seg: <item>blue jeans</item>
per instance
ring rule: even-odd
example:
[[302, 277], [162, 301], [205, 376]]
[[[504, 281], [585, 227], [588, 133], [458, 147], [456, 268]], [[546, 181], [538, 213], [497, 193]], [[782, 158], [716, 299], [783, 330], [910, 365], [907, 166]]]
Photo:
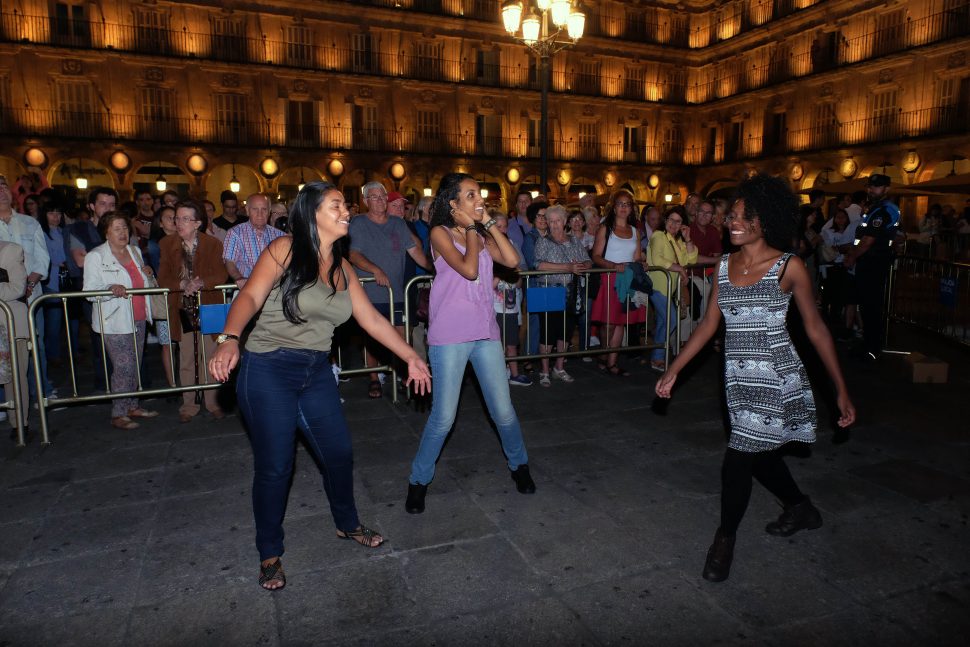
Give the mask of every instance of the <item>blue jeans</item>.
[[540, 327], [539, 313], [530, 313], [528, 321], [529, 331], [527, 342], [527, 350], [530, 355], [538, 354], [539, 349]]
[[[48, 379], [47, 370], [47, 359], [44, 342], [45, 320], [45, 315], [44, 308], [38, 307], [35, 311], [36, 344], [41, 371], [41, 381], [44, 391], [43, 397], [49, 397], [53, 391], [53, 387]], [[37, 400], [36, 385], [34, 374], [34, 365], [32, 361], [28, 361], [28, 366], [27, 375], [28, 381], [27, 385], [29, 398], [32, 402]]]
[[[650, 301], [655, 310], [656, 322], [654, 338], [655, 343], [664, 343], [670, 333], [676, 329], [678, 314], [678, 310], [674, 304], [669, 304], [670, 309], [668, 313], [668, 298], [656, 289], [650, 296]], [[665, 354], [663, 348], [653, 349], [651, 356], [651, 360], [664, 360]]]
[[256, 545], [262, 560], [283, 554], [283, 521], [294, 465], [296, 430], [301, 430], [309, 448], [322, 469], [323, 483], [336, 527], [343, 532], [353, 531], [360, 525], [353, 493], [353, 461], [350, 434], [341, 406], [327, 351], [282, 348], [266, 353], [244, 352], [237, 381], [237, 394], [240, 408], [252, 445], [254, 457], [253, 506], [256, 529]]
[[429, 355], [433, 377], [433, 404], [431, 413], [424, 429], [418, 450], [413, 462], [409, 482], [413, 484], [429, 484], [434, 476], [436, 463], [443, 445], [453, 426], [457, 412], [465, 368], [470, 361], [480, 384], [488, 410], [498, 430], [510, 470], [514, 470], [529, 462], [518, 419], [512, 406], [502, 346], [499, 340], [480, 340], [471, 342], [430, 346]]

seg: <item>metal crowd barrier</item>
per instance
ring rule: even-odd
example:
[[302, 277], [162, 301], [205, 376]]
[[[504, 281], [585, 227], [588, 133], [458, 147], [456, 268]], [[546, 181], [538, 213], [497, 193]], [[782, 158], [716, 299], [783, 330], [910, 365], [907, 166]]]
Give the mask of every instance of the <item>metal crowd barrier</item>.
[[[10, 389], [5, 391], [6, 401], [0, 403], [0, 408], [9, 411], [8, 416], [14, 415], [14, 427], [16, 431], [17, 445], [21, 447], [25, 445], [25, 433], [24, 429], [29, 412], [23, 410], [22, 389], [26, 386], [21, 384], [20, 365], [20, 353], [17, 345], [14, 316], [8, 304], [0, 300], [0, 306], [6, 326], [10, 357], [11, 371]], [[31, 344], [28, 338], [28, 350]]]
[[[28, 317], [29, 332], [28, 345], [34, 369], [34, 379], [37, 390], [42, 444], [50, 444], [49, 413], [52, 408], [88, 403], [109, 401], [118, 398], [158, 396], [217, 389], [223, 384], [209, 381], [205, 346], [201, 344], [200, 382], [196, 384], [150, 389], [143, 388], [141, 377], [141, 365], [136, 356], [136, 391], [112, 392], [107, 367], [108, 354], [104, 344], [100, 344], [106, 384], [106, 392], [87, 395], [79, 395], [76, 366], [76, 353], [72, 345], [71, 336], [67, 334], [68, 363], [71, 391], [70, 397], [49, 398], [41, 395], [44, 391], [38, 345], [32, 342], [41, 331], [37, 331], [34, 317], [36, 310], [49, 301], [59, 300], [64, 311], [64, 321], [68, 322], [68, 300], [85, 300], [91, 297], [114, 297], [110, 291], [81, 291], [43, 294], [30, 305]], [[394, 401], [397, 402], [396, 372], [393, 366], [386, 364], [371, 368], [341, 370], [342, 375], [356, 375], [374, 372], [390, 372], [394, 383], [393, 391]], [[230, 294], [238, 289], [235, 284], [223, 284], [197, 293], [197, 303], [201, 305], [202, 292], [221, 291], [224, 304], [231, 301]], [[127, 294], [148, 296], [162, 294], [167, 296], [171, 291], [166, 288], [127, 289]], [[168, 352], [172, 370], [171, 382], [178, 383], [175, 367], [173, 344], [169, 344]], [[18, 396], [22, 386], [19, 382], [19, 373], [16, 373], [14, 388]], [[172, 313], [165, 298], [165, 319], [170, 321]], [[5, 316], [11, 321], [8, 306], [1, 301]], [[20, 444], [24, 442], [22, 424], [18, 427]], [[374, 278], [360, 278], [360, 283], [373, 282]], [[388, 286], [389, 297], [393, 304], [393, 290]], [[137, 338], [132, 332], [133, 349]], [[28, 416], [24, 415], [20, 417], [25, 421]], [[134, 325], [134, 315], [132, 311], [131, 316]], [[103, 318], [100, 329], [104, 329]], [[19, 412], [19, 405], [13, 409]], [[103, 309], [98, 311], [103, 316]]]
[[970, 264], [945, 261], [913, 256], [897, 257], [888, 285], [887, 324], [890, 319], [911, 324], [944, 336], [960, 343], [970, 345]]
[[[669, 330], [664, 343], [630, 344], [609, 348], [604, 344], [593, 348], [589, 348], [590, 329], [591, 325], [589, 307], [596, 295], [590, 292], [588, 276], [595, 274], [616, 276], [616, 271], [599, 268], [591, 268], [580, 273], [587, 278], [583, 287], [583, 313], [586, 336], [583, 345], [586, 349], [558, 351], [534, 354], [523, 354], [506, 357], [506, 361], [530, 361], [546, 358], [592, 356], [612, 352], [642, 351], [664, 348], [666, 362], [670, 361], [671, 348], [670, 339], [673, 332]], [[412, 343], [413, 330], [417, 323], [409, 318], [413, 310], [411, 306], [416, 296], [416, 288], [422, 283], [432, 284], [433, 277], [426, 275], [413, 277], [405, 287], [406, 342]], [[547, 271], [531, 270], [518, 272], [524, 283], [522, 289], [524, 295], [531, 282], [533, 287], [541, 287], [548, 283], [548, 276], [565, 274], [569, 272], [551, 270]], [[649, 272], [663, 272], [666, 276], [668, 294], [679, 279], [679, 275], [665, 268], [650, 266], [645, 269]], [[631, 302], [629, 293], [626, 300], [626, 320], [599, 322], [595, 322], [602, 326], [629, 325], [629, 313], [638, 307]], [[526, 340], [529, 339], [530, 329], [528, 303], [522, 303], [521, 313]], [[654, 309], [651, 303], [646, 303], [646, 326], [651, 323], [650, 314]], [[668, 299], [668, 310], [666, 314], [669, 322], [669, 308], [677, 306], [672, 299]], [[508, 345], [504, 328], [502, 334], [503, 348]], [[678, 343], [680, 338], [680, 323], [679, 318], [676, 324]], [[625, 333], [625, 342], [629, 341], [629, 329]], [[565, 334], [567, 324], [565, 316], [563, 325]], [[546, 316], [550, 313], [531, 313]], [[570, 305], [567, 292], [567, 309]]]

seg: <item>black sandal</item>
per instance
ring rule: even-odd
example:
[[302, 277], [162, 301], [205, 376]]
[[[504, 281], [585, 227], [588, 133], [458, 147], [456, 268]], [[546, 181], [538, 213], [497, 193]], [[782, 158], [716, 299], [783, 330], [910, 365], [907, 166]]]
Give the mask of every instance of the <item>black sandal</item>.
[[[260, 564], [260, 573], [258, 581], [261, 587], [270, 591], [275, 591], [284, 588], [286, 584], [286, 579], [282, 567], [281, 560], [278, 559], [267, 565]], [[267, 587], [266, 584], [277, 580], [280, 584], [276, 587]]]
[[[382, 545], [384, 539], [380, 534], [373, 530], [361, 525], [355, 530], [347, 532], [338, 529], [336, 532], [338, 538], [346, 540], [353, 540], [362, 546], [370, 548], [376, 548]], [[381, 540], [374, 545], [373, 541], [375, 537]]]
[[377, 399], [381, 398], [383, 394], [382, 390], [382, 386], [379, 380], [370, 380], [368, 388], [368, 397], [372, 399]]

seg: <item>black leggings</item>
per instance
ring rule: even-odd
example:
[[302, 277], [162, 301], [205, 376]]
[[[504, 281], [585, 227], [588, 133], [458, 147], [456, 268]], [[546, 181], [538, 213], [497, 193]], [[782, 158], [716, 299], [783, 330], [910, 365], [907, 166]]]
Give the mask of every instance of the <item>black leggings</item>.
[[787, 507], [803, 502], [804, 498], [783, 459], [781, 448], [765, 452], [744, 452], [728, 448], [725, 454], [722, 470], [721, 522], [721, 533], [730, 536], [735, 535], [748, 505], [752, 488], [752, 477], [755, 478]]

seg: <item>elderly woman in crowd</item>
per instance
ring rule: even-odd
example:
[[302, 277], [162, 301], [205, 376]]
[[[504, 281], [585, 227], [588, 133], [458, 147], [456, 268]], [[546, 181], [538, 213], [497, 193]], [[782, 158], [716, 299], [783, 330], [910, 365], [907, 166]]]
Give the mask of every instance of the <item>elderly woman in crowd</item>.
[[[565, 286], [567, 293], [565, 312], [552, 311], [540, 314], [540, 352], [547, 355], [555, 343], [557, 352], [565, 352], [575, 323], [576, 297], [581, 298], [580, 274], [592, 266], [588, 253], [579, 241], [565, 232], [567, 212], [561, 204], [546, 209], [546, 220], [548, 224], [548, 236], [539, 240], [536, 247], [536, 257], [537, 269], [545, 271], [560, 271], [564, 273], [537, 277], [536, 284], [544, 286]], [[569, 383], [575, 381], [564, 369], [565, 357], [557, 357], [551, 373], [553, 378]], [[541, 361], [540, 386], [551, 387], [549, 364], [549, 359], [544, 357]]]
[[[27, 424], [28, 401], [27, 396], [27, 359], [29, 355], [27, 348], [28, 328], [28, 313], [25, 297], [27, 278], [23, 248], [15, 243], [0, 240], [0, 297], [11, 310], [18, 353], [18, 366], [12, 366], [12, 358], [5, 319], [0, 315], [0, 384], [9, 400], [13, 398], [13, 371], [19, 371], [21, 390], [21, 401], [19, 410], [24, 416], [23, 424]], [[11, 425], [11, 438], [15, 438], [17, 424], [16, 415], [12, 412], [8, 415], [5, 410], [0, 410]]]
[[[596, 266], [622, 273], [633, 263], [642, 263], [642, 254], [636, 226], [636, 210], [633, 195], [625, 190], [619, 190], [614, 195], [608, 214], [598, 232], [591, 257]], [[645, 308], [621, 303], [615, 286], [616, 274], [610, 273], [603, 276], [590, 313], [590, 320], [604, 324], [605, 329], [604, 336], [607, 348], [613, 349], [621, 346], [625, 325], [644, 323], [646, 317]], [[620, 377], [628, 377], [629, 373], [617, 365], [618, 355], [615, 350], [598, 363], [601, 370]]]
[[[112, 364], [111, 392], [131, 392], [137, 390], [137, 381], [146, 334], [146, 324], [152, 317], [150, 302], [145, 296], [129, 296], [126, 290], [144, 288], [154, 272], [144, 261], [138, 246], [129, 244], [133, 231], [130, 220], [119, 212], [108, 212], [99, 219], [99, 233], [106, 242], [87, 253], [84, 264], [84, 291], [111, 291], [111, 297], [88, 297], [94, 304], [91, 327], [101, 335]], [[112, 400], [111, 426], [127, 430], [140, 426], [132, 418], [151, 418], [157, 416], [158, 412], [142, 409], [135, 398], [128, 397]]]
[[[676, 273], [671, 279], [671, 284], [668, 289], [667, 275], [663, 272], [655, 271], [649, 273], [654, 288], [649, 300], [655, 309], [656, 319], [654, 341], [659, 344], [664, 344], [677, 323], [679, 303], [687, 303], [686, 293], [691, 289], [686, 266], [696, 262], [698, 255], [697, 247], [692, 241], [690, 227], [686, 225], [687, 214], [683, 207], [675, 206], [670, 209], [665, 216], [662, 229], [655, 232], [650, 241], [647, 258], [648, 265], [661, 267]], [[663, 347], [652, 350], [650, 365], [652, 369], [662, 373], [666, 370]]]
[[[184, 330], [183, 322], [197, 328], [198, 314], [197, 306], [200, 292], [202, 304], [222, 303], [222, 295], [212, 289], [227, 279], [226, 270], [222, 260], [222, 244], [214, 237], [204, 232], [208, 224], [202, 208], [194, 202], [181, 202], [176, 205], [175, 219], [176, 235], [167, 236], [160, 241], [161, 260], [158, 284], [169, 289], [170, 333], [172, 341], [179, 343], [180, 381], [182, 386], [207, 383], [204, 358], [211, 357], [215, 349], [215, 341], [212, 335], [204, 336], [196, 330]], [[188, 391], [183, 393], [183, 401], [179, 411], [180, 422], [187, 423], [201, 411], [195, 400], [196, 392]], [[204, 390], [205, 407], [218, 420], [224, 416], [217, 403], [215, 390]]]
[[581, 212], [584, 218], [585, 222], [584, 234], [582, 240], [583, 245], [588, 251], [591, 251], [595, 242], [595, 238], [601, 222], [601, 217], [597, 207], [590, 205], [582, 208]]

